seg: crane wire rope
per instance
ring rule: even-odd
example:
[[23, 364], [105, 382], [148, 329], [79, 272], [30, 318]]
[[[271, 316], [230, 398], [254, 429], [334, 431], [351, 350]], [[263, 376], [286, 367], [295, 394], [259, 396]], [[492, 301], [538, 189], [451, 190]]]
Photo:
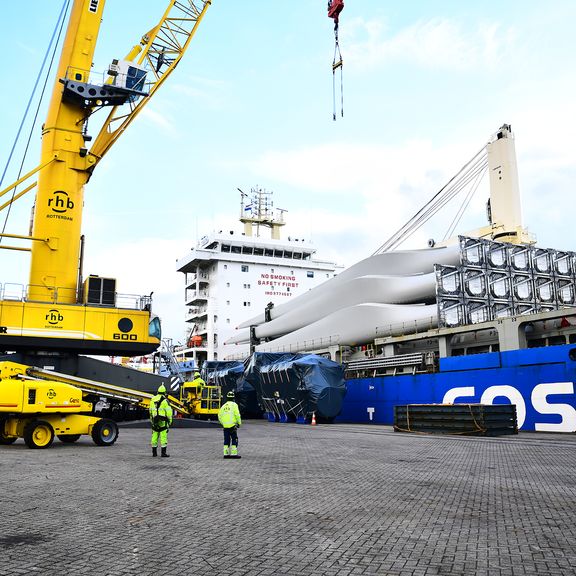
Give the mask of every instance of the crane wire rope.
[[476, 181], [473, 183], [460, 208], [457, 212], [450, 226], [447, 230], [443, 238], [443, 241], [447, 240], [454, 232], [456, 227], [459, 223], [464, 213], [469, 205], [479, 186], [486, 172], [485, 170], [481, 170], [476, 177]]
[[[53, 44], [52, 52], [49, 65], [45, 75], [44, 82], [34, 117], [28, 136], [21, 163], [18, 171], [17, 180], [20, 178], [38, 116], [56, 53], [56, 50], [59, 43], [69, 5], [71, 0], [64, 0], [64, 1], [45, 54], [33, 88], [20, 124], [0, 180], [0, 186], [1, 186], [11, 162], [12, 157], [19, 140], [25, 122], [27, 118], [39, 83]], [[12, 196], [2, 228], [2, 233], [4, 233], [6, 228], [17, 186], [12, 192]], [[57, 35], [56, 42], [53, 41]], [[0, 244], [3, 238], [0, 237]]]
[[470, 161], [466, 163], [454, 177], [436, 193], [434, 197], [423, 207], [406, 223], [382, 245], [372, 255], [379, 254], [393, 249], [401, 243], [418, 229], [451, 200], [482, 173], [484, 172], [487, 166], [487, 156], [485, 148], [482, 148]]
[[336, 71], [340, 69], [340, 93], [341, 115], [343, 118], [343, 61], [339, 46], [338, 31], [336, 27], [335, 32], [335, 44], [333, 61], [332, 65], [333, 75], [333, 120], [335, 121], [337, 117], [336, 106]]

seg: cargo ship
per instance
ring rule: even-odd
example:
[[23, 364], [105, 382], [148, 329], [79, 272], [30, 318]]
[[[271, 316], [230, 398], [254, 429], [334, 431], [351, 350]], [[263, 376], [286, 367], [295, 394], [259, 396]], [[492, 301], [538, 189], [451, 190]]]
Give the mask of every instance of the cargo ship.
[[538, 247], [522, 223], [513, 134], [509, 125], [502, 126], [487, 144], [485, 156], [469, 164], [476, 170], [487, 168], [490, 175], [489, 225], [422, 250], [393, 250], [394, 242], [387, 243], [382, 250], [294, 300], [244, 322], [230, 342], [251, 341], [254, 352], [315, 352], [343, 364], [348, 392], [336, 421], [392, 424], [395, 404], [448, 403], [516, 404], [518, 426], [521, 430], [576, 432], [576, 399], [573, 391], [576, 380], [576, 252]]

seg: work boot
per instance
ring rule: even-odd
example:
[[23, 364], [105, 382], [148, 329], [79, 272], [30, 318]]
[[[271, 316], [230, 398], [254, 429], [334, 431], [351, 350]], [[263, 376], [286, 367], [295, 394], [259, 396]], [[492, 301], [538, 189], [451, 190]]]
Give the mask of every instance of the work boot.
[[152, 447], [152, 455], [153, 457], [157, 457], [157, 447]]
[[161, 450], [161, 457], [169, 457], [171, 456], [167, 454], [167, 447], [162, 447]]
[[230, 455], [230, 449], [228, 445], [224, 445], [223, 449], [223, 453], [224, 457], [226, 457]]
[[238, 451], [238, 447], [234, 445], [232, 445], [231, 448], [231, 456], [238, 457], [239, 457]]

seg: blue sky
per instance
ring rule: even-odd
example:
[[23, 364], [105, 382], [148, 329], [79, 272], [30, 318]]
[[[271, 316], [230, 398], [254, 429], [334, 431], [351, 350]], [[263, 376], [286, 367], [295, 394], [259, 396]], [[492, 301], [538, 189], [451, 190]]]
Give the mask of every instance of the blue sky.
[[[332, 83], [333, 31], [324, 0], [301, 0], [290, 3], [256, 0], [246, 2], [215, 0], [179, 66], [100, 164], [85, 191], [84, 230], [87, 239], [85, 272], [118, 278], [121, 293], [154, 293], [155, 310], [163, 319], [165, 335], [181, 342], [184, 336], [183, 277], [175, 272], [175, 262], [211, 230], [238, 229], [239, 187], [246, 191], [256, 185], [274, 192], [275, 205], [287, 210], [285, 234], [313, 240], [320, 257], [349, 265], [371, 254], [468, 161], [503, 123], [511, 124], [515, 134], [525, 224], [543, 246], [576, 250], [572, 204], [576, 165], [574, 152], [576, 75], [574, 71], [576, 4], [569, 0], [485, 2], [347, 0], [340, 21], [340, 42], [344, 65], [344, 118], [332, 121]], [[2, 171], [61, 7], [61, 0], [0, 3], [0, 18], [4, 25], [0, 43], [6, 64], [0, 110], [0, 157]], [[107, 0], [93, 70], [104, 71], [112, 58], [122, 57], [160, 17], [166, 4], [161, 0]], [[452, 220], [456, 207], [435, 219], [402, 247], [425, 247], [427, 238], [441, 238]], [[27, 256], [1, 253], [5, 269], [1, 281], [27, 283]], [[479, 191], [457, 231], [462, 232], [483, 225], [487, 189]], [[6, 230], [16, 233], [27, 233], [31, 198], [14, 208]], [[34, 131], [26, 166], [31, 169], [39, 160], [40, 125]], [[3, 185], [15, 179], [23, 150], [20, 145]]]

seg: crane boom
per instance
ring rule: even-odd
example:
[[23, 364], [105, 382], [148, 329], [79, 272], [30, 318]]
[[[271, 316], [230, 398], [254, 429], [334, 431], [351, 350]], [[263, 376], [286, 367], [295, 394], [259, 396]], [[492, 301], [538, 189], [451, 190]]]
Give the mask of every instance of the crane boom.
[[149, 89], [148, 98], [140, 99], [132, 108], [127, 115], [117, 106], [112, 109], [104, 125], [89, 152], [93, 159], [92, 169], [124, 131], [176, 67], [185, 52], [206, 12], [212, 0], [189, 0], [185, 3], [176, 0], [172, 0], [160, 21], [155, 27], [142, 37], [140, 45], [135, 46], [125, 59], [141, 65], [147, 65], [152, 75], [148, 85]]

